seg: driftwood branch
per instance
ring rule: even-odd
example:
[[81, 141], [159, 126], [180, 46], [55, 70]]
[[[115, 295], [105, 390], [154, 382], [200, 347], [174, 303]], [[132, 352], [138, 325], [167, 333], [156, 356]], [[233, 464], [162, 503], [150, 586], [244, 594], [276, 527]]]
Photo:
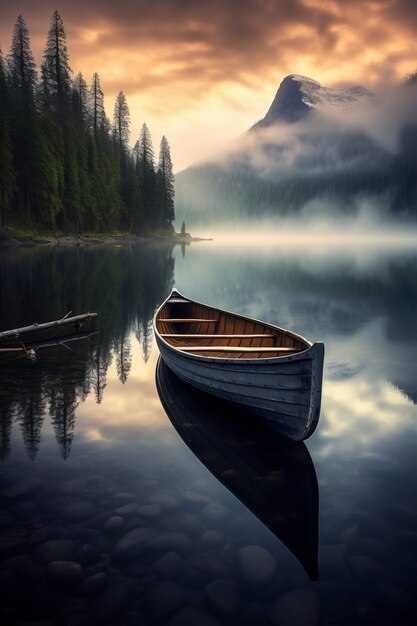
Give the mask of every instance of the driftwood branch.
[[29, 349], [35, 351], [45, 348], [60, 346], [61, 345], [68, 349], [71, 349], [66, 344], [72, 342], [79, 341], [84, 339], [88, 339], [98, 334], [98, 331], [93, 332], [85, 333], [74, 335], [66, 336], [59, 340], [39, 343], [32, 343], [25, 346], [21, 341], [21, 347], [16, 347], [0, 348], [0, 353], [2, 354], [12, 352], [23, 352], [28, 353]]
[[79, 316], [68, 317], [69, 313], [61, 319], [49, 322], [41, 323], [42, 324], [35, 323], [29, 326], [9, 330], [0, 332], [0, 340], [12, 337], [18, 337], [22, 334], [41, 330], [60, 326], [65, 324], [78, 323], [81, 321], [88, 320], [97, 316], [98, 313], [89, 313], [78, 315]]

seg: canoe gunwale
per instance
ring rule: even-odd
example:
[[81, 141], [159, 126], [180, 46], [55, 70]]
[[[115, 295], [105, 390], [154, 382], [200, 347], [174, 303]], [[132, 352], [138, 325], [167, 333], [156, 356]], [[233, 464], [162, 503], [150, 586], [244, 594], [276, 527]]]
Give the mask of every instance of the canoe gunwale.
[[[154, 315], [153, 324], [154, 331], [157, 338], [164, 346], [177, 355], [186, 356], [187, 359], [212, 363], [216, 361], [223, 363], [230, 363], [251, 364], [263, 362], [268, 363], [280, 363], [302, 359], [308, 357], [310, 351], [316, 343], [313, 344], [301, 335], [296, 333], [261, 320], [247, 316], [243, 316], [227, 310], [217, 308], [195, 300], [191, 300], [182, 295], [177, 289], [173, 288], [170, 294], [159, 307]], [[273, 357], [243, 358], [233, 358], [214, 356], [207, 356], [196, 354], [191, 354], [186, 351], [182, 351], [168, 342], [159, 331], [157, 327], [157, 322], [164, 322], [163, 318], [158, 318], [158, 314], [173, 296], [180, 296], [183, 300], [192, 302], [215, 311], [219, 311], [254, 323], [263, 325], [275, 331], [281, 332], [308, 345], [305, 350], [299, 350], [296, 354]], [[246, 352], [243, 347], [242, 352]], [[201, 337], [204, 338], [204, 332]], [[259, 352], [262, 352], [261, 347]]]

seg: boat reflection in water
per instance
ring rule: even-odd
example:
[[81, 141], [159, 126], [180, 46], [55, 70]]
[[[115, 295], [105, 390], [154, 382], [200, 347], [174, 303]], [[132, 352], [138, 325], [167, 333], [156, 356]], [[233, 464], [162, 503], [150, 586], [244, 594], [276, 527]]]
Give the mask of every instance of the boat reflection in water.
[[307, 448], [303, 442], [293, 442], [283, 438], [260, 420], [255, 420], [252, 416], [182, 382], [159, 357], [156, 374], [158, 392], [166, 413], [180, 436], [196, 456], [224, 486], [234, 494], [245, 506], [265, 524], [299, 561], [311, 580], [318, 580], [318, 486], [314, 466]]

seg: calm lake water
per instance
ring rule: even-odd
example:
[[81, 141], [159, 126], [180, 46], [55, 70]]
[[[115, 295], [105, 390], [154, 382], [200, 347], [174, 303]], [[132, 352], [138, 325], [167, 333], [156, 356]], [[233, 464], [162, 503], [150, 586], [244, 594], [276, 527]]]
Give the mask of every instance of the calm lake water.
[[[1, 250], [0, 258], [0, 330], [93, 310], [99, 313], [98, 320], [83, 327], [75, 340], [39, 349], [36, 362], [10, 354], [0, 359], [0, 569], [1, 623], [83, 626], [99, 624], [121, 625], [220, 626], [406, 625], [415, 623], [417, 560], [417, 376], [417, 294], [415, 249], [377, 246], [341, 247], [225, 246], [202, 241], [184, 248], [153, 244], [118, 247]], [[239, 420], [239, 413], [184, 388], [165, 372], [157, 390], [155, 380], [158, 352], [152, 337], [152, 315], [174, 285], [187, 296], [290, 328], [312, 340], [324, 340], [326, 349], [321, 418], [314, 436], [299, 446], [284, 445], [274, 432]]]

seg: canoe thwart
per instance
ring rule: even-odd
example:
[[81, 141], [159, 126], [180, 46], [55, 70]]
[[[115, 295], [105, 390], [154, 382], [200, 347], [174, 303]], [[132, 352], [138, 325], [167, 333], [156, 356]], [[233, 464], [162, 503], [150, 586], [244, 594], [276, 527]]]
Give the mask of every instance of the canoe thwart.
[[158, 321], [157, 322], [180, 323], [196, 322], [201, 323], [215, 323], [219, 320], [214, 319], [192, 318], [160, 318], [156, 320]]
[[177, 350], [194, 352], [197, 351], [213, 351], [236, 352], [301, 352], [300, 348], [288, 347], [255, 347], [233, 346], [214, 346], [189, 346], [185, 347], [175, 346]]
[[207, 333], [192, 334], [182, 333], [184, 334], [176, 333], [160, 333], [161, 337], [180, 338], [200, 339], [209, 338], [246, 338], [250, 339], [255, 338], [272, 338], [277, 336], [273, 334], [205, 334]]

